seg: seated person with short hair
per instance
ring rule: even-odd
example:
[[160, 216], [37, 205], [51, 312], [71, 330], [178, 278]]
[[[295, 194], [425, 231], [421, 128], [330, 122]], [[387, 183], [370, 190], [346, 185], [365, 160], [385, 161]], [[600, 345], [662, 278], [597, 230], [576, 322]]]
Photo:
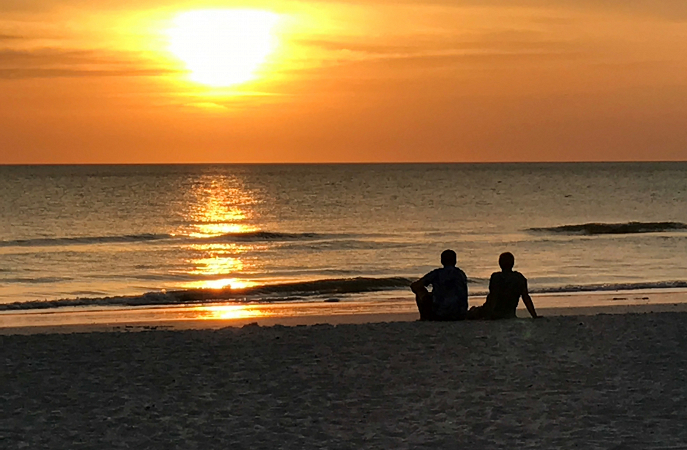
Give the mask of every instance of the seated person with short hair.
[[514, 261], [514, 257], [509, 251], [500, 255], [499, 260], [499, 265], [503, 271], [493, 273], [490, 279], [489, 288], [489, 293], [484, 305], [470, 308], [467, 317], [468, 320], [492, 320], [512, 318], [516, 318], [516, 310], [521, 296], [528, 311], [533, 318], [539, 318], [536, 312], [531, 298], [528, 292], [527, 279], [517, 271], [513, 271]]
[[[416, 295], [416, 301], [420, 315], [420, 320], [450, 321], [455, 320], [465, 320], [468, 306], [467, 298], [468, 298], [467, 278], [464, 272], [456, 266], [457, 259], [454, 250], [445, 250], [441, 255], [442, 268], [435, 269], [410, 285], [411, 289]], [[433, 287], [431, 293], [425, 288], [430, 285]]]

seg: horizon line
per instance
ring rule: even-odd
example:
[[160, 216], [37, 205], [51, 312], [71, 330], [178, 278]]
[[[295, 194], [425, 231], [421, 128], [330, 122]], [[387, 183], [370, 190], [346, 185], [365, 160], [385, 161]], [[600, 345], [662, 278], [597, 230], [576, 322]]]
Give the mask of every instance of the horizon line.
[[615, 160], [593, 161], [589, 160], [571, 161], [550, 161], [546, 160], [536, 161], [441, 161], [434, 162], [422, 161], [394, 161], [384, 162], [380, 161], [370, 162], [101, 162], [95, 163], [91, 162], [77, 163], [0, 163], [0, 167], [37, 166], [152, 166], [169, 166], [236, 165], [478, 165], [501, 164], [654, 164], [687, 163], [687, 159], [683, 160]]

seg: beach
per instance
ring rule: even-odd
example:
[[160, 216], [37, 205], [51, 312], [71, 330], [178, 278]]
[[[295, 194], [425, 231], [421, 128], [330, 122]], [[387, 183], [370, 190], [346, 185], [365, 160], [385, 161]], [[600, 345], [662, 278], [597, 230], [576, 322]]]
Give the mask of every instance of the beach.
[[0, 438], [5, 448], [421, 448], [533, 448], [668, 449], [687, 448], [687, 369], [686, 312], [655, 312], [558, 316], [490, 322], [433, 323], [413, 321], [301, 326], [260, 326], [256, 324], [215, 329], [168, 330], [154, 326], [119, 326], [119, 332], [88, 332], [87, 327], [70, 330], [82, 332], [0, 336], [3, 416]]
[[164, 1], [0, 0], [0, 399], [0, 450], [425, 449], [532, 449], [687, 450], [687, 9], [687, 0], [590, 1], [346, 1], [176, 0]]

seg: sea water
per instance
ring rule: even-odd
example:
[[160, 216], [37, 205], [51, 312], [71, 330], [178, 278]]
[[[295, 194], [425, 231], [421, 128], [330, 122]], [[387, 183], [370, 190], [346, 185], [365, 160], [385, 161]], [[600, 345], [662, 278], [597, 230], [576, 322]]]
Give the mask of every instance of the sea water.
[[[0, 308], [19, 301], [27, 308], [64, 304], [174, 304], [215, 298], [236, 301], [278, 302], [292, 300], [359, 300], [409, 296], [408, 283], [439, 265], [440, 252], [450, 247], [458, 253], [458, 264], [469, 276], [471, 294], [483, 295], [500, 253], [508, 250], [516, 256], [516, 269], [526, 275], [532, 292], [554, 292], [687, 287], [687, 163], [578, 163], [572, 164], [139, 165], [123, 166], [0, 166]], [[60, 299], [80, 299], [75, 302], [53, 302]]]

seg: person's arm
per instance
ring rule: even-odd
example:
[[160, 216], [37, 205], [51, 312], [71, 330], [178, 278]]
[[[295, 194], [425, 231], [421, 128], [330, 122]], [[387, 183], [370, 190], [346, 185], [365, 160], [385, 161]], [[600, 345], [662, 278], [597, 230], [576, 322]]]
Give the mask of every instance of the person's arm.
[[469, 296], [468, 284], [468, 280], [467, 275], [463, 272], [461, 270], [462, 279], [464, 287], [463, 289], [464, 289], [463, 295], [465, 296], [466, 302]]
[[542, 317], [537, 315], [535, 308], [530, 295], [527, 293], [522, 295], [523, 302], [524, 302], [527, 309], [531, 316], [535, 319], [540, 317]]
[[537, 314], [533, 303], [531, 297], [528, 292], [527, 284], [526, 280], [525, 280], [523, 293], [521, 295], [524, 303], [531, 317], [535, 319], [541, 317], [537, 315]]
[[413, 293], [417, 294], [422, 291], [427, 289], [426, 288], [431, 282], [432, 274], [435, 272], [433, 271], [412, 283], [410, 287]]
[[422, 290], [424, 288], [423, 279], [421, 278], [412, 283], [411, 283], [410, 287], [412, 292], [416, 294]]
[[494, 297], [496, 288], [497, 280], [496, 282], [497, 273], [493, 273], [490, 278], [489, 285], [489, 291], [482, 306], [481, 305], [482, 313], [484, 318], [490, 318], [492, 317], [496, 302]]

